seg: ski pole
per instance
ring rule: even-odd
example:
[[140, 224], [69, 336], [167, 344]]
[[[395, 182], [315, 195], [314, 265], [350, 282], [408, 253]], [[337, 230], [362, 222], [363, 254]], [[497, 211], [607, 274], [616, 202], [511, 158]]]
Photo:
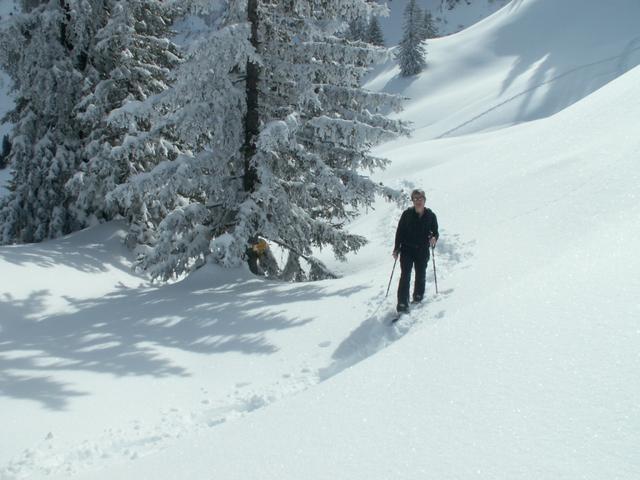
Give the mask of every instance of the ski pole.
[[385, 299], [388, 295], [389, 291], [395, 268], [396, 267], [397, 259], [398, 258], [396, 255], [394, 262], [393, 268], [391, 274], [387, 290], [385, 295]]
[[432, 252], [432, 259], [434, 275], [435, 286], [436, 294], [438, 293], [438, 288], [436, 271], [435, 256], [435, 247], [433, 247], [431, 248]]

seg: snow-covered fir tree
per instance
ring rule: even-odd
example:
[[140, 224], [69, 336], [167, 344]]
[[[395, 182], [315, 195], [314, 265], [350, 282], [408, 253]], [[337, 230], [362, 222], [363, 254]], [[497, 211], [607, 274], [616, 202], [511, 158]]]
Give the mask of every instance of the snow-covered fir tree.
[[397, 57], [399, 64], [401, 75], [406, 77], [418, 74], [426, 67], [426, 52], [423, 45], [424, 35], [424, 16], [421, 9], [417, 5], [415, 0], [410, 0], [405, 9], [404, 13], [403, 36], [398, 49]]
[[179, 148], [174, 144], [170, 126], [158, 127], [153, 120], [161, 114], [150, 97], [168, 89], [170, 71], [180, 62], [180, 55], [177, 48], [169, 39], [172, 34], [170, 26], [177, 11], [156, 0], [101, 0], [101, 8], [109, 14], [98, 24], [87, 53], [89, 60], [84, 70], [85, 80], [82, 95], [76, 108], [76, 115], [85, 133], [81, 169], [68, 184], [76, 214], [85, 225], [94, 217], [103, 220], [111, 219], [118, 213], [117, 206], [106, 201], [106, 197], [116, 186], [125, 182], [131, 175], [146, 171], [165, 159], [178, 157]]
[[438, 37], [438, 31], [431, 13], [428, 9], [424, 11], [424, 16], [422, 32], [422, 36], [424, 41], [434, 38]]
[[[452, 10], [462, 1], [460, 0], [442, 0], [442, 7], [446, 6], [447, 9]], [[471, 0], [464, 0], [467, 5], [471, 5]], [[491, 1], [493, 0], [488, 0]]]
[[387, 51], [339, 37], [345, 25], [336, 18], [348, 21], [381, 12], [379, 6], [363, 0], [308, 0], [288, 1], [250, 0], [246, 2], [231, 2], [222, 26], [197, 48], [179, 71], [175, 88], [164, 100], [174, 113], [166, 119], [177, 125], [176, 133], [185, 146], [184, 153], [174, 160], [167, 160], [118, 189], [113, 197], [127, 211], [133, 225], [130, 239], [137, 241], [141, 265], [155, 277], [168, 278], [187, 272], [209, 259], [230, 267], [248, 259], [248, 248], [262, 238], [290, 252], [285, 275], [300, 280], [299, 258], [309, 261], [312, 279], [329, 274], [312, 255], [314, 247], [330, 246], [339, 258], [365, 244], [365, 239], [344, 230], [345, 223], [373, 201], [375, 194], [397, 195], [369, 178], [365, 172], [383, 167], [387, 161], [370, 155], [371, 146], [407, 131], [404, 124], [387, 119], [383, 113], [401, 106], [396, 96], [365, 91], [360, 86], [362, 75]]
[[12, 78], [16, 91], [15, 108], [7, 117], [14, 125], [11, 136], [12, 147], [10, 158], [13, 170], [10, 195], [4, 198], [0, 210], [0, 240], [4, 243], [15, 241], [31, 242], [64, 234], [78, 228], [69, 210], [69, 198], [64, 188], [79, 166], [80, 135], [74, 112], [83, 78], [81, 71], [82, 53], [86, 47], [76, 35], [84, 28], [77, 29], [72, 27], [73, 17], [68, 3], [55, 1], [46, 3], [14, 19], [0, 36], [0, 61], [4, 69]]
[[365, 17], [358, 17], [351, 20], [345, 35], [347, 39], [354, 41], [368, 41], [369, 25]]
[[167, 149], [164, 141], [150, 139], [150, 108], [140, 105], [148, 96], [164, 89], [169, 66], [178, 60], [168, 40], [168, 16], [159, 0], [56, 0], [30, 3], [26, 12], [18, 17], [2, 34], [1, 62], [13, 79], [17, 95], [16, 107], [8, 118], [13, 121], [11, 161], [14, 172], [10, 193], [0, 209], [1, 241], [5, 243], [38, 241], [70, 232], [86, 226], [96, 217], [109, 219], [116, 212], [105, 205], [106, 194], [130, 175], [157, 163]]
[[378, 20], [376, 16], [372, 16], [368, 25], [367, 38], [368, 43], [378, 46], [384, 46], [385, 42], [383, 33]]
[[9, 157], [11, 150], [11, 143], [7, 134], [3, 136], [2, 144], [0, 148], [0, 169], [3, 169], [7, 167], [9, 161]]

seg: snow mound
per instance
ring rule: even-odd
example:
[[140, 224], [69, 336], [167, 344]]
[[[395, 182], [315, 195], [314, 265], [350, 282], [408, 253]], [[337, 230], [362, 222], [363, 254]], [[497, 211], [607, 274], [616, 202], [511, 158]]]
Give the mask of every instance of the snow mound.
[[640, 3], [633, 0], [620, 0], [613, 3], [591, 2], [586, 6], [582, 0], [514, 0], [496, 13], [460, 33], [428, 42], [428, 67], [419, 77], [401, 78], [395, 62], [388, 63], [380, 74], [368, 83], [368, 88], [401, 94], [411, 99], [401, 117], [412, 122], [420, 139], [450, 137], [508, 126], [551, 116], [587, 96], [640, 63], [640, 38], [637, 33], [637, 20], [640, 16]]

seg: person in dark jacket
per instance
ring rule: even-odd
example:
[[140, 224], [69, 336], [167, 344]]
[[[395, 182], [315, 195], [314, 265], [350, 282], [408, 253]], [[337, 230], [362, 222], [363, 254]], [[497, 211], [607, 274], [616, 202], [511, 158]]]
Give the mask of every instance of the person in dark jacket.
[[425, 291], [426, 270], [430, 255], [430, 247], [434, 248], [439, 237], [437, 217], [431, 210], [425, 207], [426, 196], [423, 190], [416, 189], [410, 194], [413, 205], [402, 213], [396, 232], [393, 254], [394, 259], [400, 258], [401, 273], [397, 295], [397, 312], [407, 312], [409, 308], [411, 273], [415, 266], [415, 279], [413, 293], [413, 303], [419, 303], [423, 299]]

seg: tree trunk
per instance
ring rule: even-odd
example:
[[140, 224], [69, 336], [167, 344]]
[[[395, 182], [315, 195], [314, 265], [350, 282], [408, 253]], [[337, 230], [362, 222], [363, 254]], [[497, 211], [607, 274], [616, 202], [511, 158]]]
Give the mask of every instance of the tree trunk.
[[[258, 180], [255, 165], [253, 165], [253, 159], [256, 153], [256, 138], [259, 133], [259, 113], [258, 106], [259, 94], [258, 90], [260, 74], [260, 68], [258, 64], [248, 61], [246, 69], [246, 98], [247, 110], [244, 122], [245, 137], [243, 146], [244, 156], [244, 167], [243, 186], [245, 192], [254, 192]], [[256, 50], [259, 51], [258, 32], [258, 0], [248, 0], [248, 19], [251, 25], [251, 43]]]
[[59, 0], [59, 4], [64, 14], [64, 18], [60, 25], [60, 40], [63, 46], [70, 52], [74, 49], [69, 39], [69, 33], [68, 31], [71, 20], [71, 14], [69, 6], [65, 0]]

